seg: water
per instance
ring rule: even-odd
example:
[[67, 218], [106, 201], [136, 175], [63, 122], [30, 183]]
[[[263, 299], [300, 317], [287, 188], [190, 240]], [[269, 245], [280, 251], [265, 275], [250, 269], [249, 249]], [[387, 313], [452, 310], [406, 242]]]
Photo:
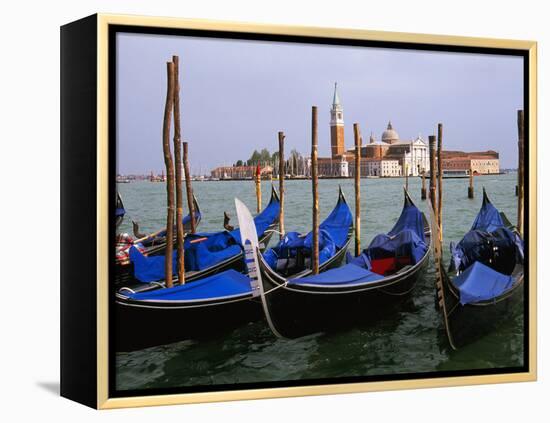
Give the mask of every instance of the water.
[[[457, 351], [452, 351], [447, 345], [440, 317], [434, 306], [434, 268], [432, 262], [414, 290], [410, 303], [374, 322], [332, 334], [319, 333], [294, 340], [275, 339], [263, 321], [246, 325], [220, 338], [207, 341], [185, 341], [129, 353], [118, 353], [116, 357], [116, 388], [120, 390], [263, 382], [440, 371], [497, 368], [523, 366], [523, 314], [519, 312], [488, 336]], [[475, 200], [467, 200], [468, 179], [444, 179], [443, 225], [445, 234], [444, 246], [452, 240], [458, 241], [469, 228], [481, 205], [483, 185], [493, 204], [513, 222], [517, 219], [515, 190], [516, 174], [476, 177]], [[402, 209], [404, 179], [361, 179], [361, 243], [365, 248], [374, 235], [390, 230]], [[237, 225], [233, 198], [241, 198], [253, 212], [256, 206], [254, 184], [250, 181], [229, 182], [196, 182], [193, 186], [202, 211], [201, 231], [216, 231], [222, 228], [224, 209], [232, 216], [232, 224]], [[118, 185], [128, 214], [120, 229], [131, 233], [130, 220], [139, 220], [142, 232], [155, 231], [165, 223], [165, 185], [161, 183], [136, 182]], [[311, 223], [311, 181], [286, 181], [285, 224], [287, 230], [309, 231]], [[339, 183], [353, 209], [353, 180], [321, 180], [319, 184], [321, 220], [331, 211], [336, 201]], [[410, 178], [409, 190], [417, 206], [427, 213], [427, 202], [420, 200], [420, 178]], [[263, 206], [269, 201], [271, 183], [264, 181], [262, 185]], [[446, 263], [448, 258], [448, 247], [444, 247]]]

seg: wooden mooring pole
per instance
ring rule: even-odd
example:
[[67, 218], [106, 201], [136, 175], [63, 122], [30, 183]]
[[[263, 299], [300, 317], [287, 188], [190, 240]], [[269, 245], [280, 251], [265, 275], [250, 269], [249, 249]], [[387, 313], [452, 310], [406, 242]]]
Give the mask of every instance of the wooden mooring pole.
[[359, 256], [361, 251], [360, 240], [360, 213], [361, 215], [360, 206], [360, 186], [361, 164], [361, 147], [362, 141], [360, 133], [359, 125], [355, 122], [353, 125], [354, 132], [355, 148], [355, 172], [354, 177], [355, 199], [355, 257]]
[[262, 205], [261, 196], [261, 171], [260, 164], [257, 164], [256, 172], [255, 177], [255, 187], [257, 203], [257, 213], [260, 213]]
[[520, 234], [523, 238], [524, 214], [524, 141], [524, 111], [519, 109], [517, 115], [518, 137], [518, 207], [517, 214], [518, 218], [517, 227]]
[[317, 106], [312, 106], [312, 138], [311, 161], [312, 193], [313, 198], [312, 211], [312, 233], [313, 237], [312, 248], [312, 274], [318, 274], [319, 268], [319, 207], [318, 184], [318, 116]]
[[474, 179], [473, 168], [470, 162], [469, 173], [469, 178], [468, 197], [469, 199], [473, 199], [474, 197]]
[[190, 170], [188, 147], [188, 142], [183, 142], [183, 159], [185, 179], [187, 201], [190, 218], [190, 225], [191, 233], [196, 233], [196, 221], [194, 197], [192, 186], [192, 178]]
[[176, 200], [176, 229], [177, 237], [176, 241], [177, 251], [177, 265], [178, 283], [185, 284], [184, 246], [183, 210], [182, 170], [181, 131], [180, 115], [179, 78], [179, 56], [173, 56], [172, 58], [174, 69], [174, 97], [173, 102], [174, 124], [174, 135], [173, 139], [175, 163], [175, 178]]
[[443, 185], [442, 181], [443, 175], [442, 150], [443, 132], [443, 126], [440, 122], [438, 125], [438, 142], [437, 149], [438, 187], [438, 207], [437, 211], [438, 223], [440, 230], [440, 237], [442, 234], [442, 217], [443, 195]]
[[[409, 166], [407, 162], [405, 165], [405, 188], [408, 193], [408, 182]], [[412, 155], [412, 150], [411, 152], [411, 157]]]
[[171, 62], [167, 62], [167, 91], [164, 115], [163, 124], [163, 151], [167, 177], [166, 179], [167, 201], [166, 245], [165, 255], [167, 258], [165, 261], [165, 281], [166, 287], [173, 287], [173, 282], [172, 274], [173, 270], [172, 264], [173, 246], [174, 206], [174, 165], [170, 148], [170, 135], [171, 117], [173, 108], [174, 90], [174, 64]]
[[280, 202], [279, 221], [279, 225], [280, 238], [281, 240], [284, 236], [285, 231], [284, 226], [284, 194], [285, 196], [284, 185], [285, 172], [284, 169], [284, 142], [285, 136], [283, 131], [278, 132], [279, 151], [278, 155], [279, 161], [279, 192]]
[[424, 170], [423, 168], [421, 177], [422, 179], [421, 196], [421, 200], [426, 200], [427, 196], [426, 189], [426, 185], [425, 168]]
[[432, 135], [429, 136], [430, 170], [430, 189], [429, 187], [430, 195], [430, 202], [431, 200], [433, 210], [437, 221], [437, 214], [436, 191], [436, 177], [437, 179], [436, 172], [437, 174], [436, 165], [436, 149], [435, 151], [436, 143], [436, 137]]

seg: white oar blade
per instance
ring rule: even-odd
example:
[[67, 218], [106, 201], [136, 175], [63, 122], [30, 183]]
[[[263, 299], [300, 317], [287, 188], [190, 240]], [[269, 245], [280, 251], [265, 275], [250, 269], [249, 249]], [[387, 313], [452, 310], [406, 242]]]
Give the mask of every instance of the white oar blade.
[[235, 197], [235, 203], [239, 225], [240, 232], [243, 245], [245, 244], [245, 240], [249, 240], [253, 247], [257, 248], [259, 244], [254, 220], [249, 210], [245, 204], [241, 201]]
[[237, 213], [242, 244], [244, 249], [245, 261], [247, 267], [247, 271], [253, 296], [256, 297], [261, 295], [261, 276], [258, 270], [258, 260], [257, 253], [258, 241], [256, 227], [252, 216], [249, 210], [243, 202], [236, 198], [235, 203]]

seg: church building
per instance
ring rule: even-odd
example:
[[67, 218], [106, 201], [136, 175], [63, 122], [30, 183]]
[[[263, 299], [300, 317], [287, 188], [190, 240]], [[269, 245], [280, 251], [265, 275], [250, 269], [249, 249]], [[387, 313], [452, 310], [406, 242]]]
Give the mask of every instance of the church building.
[[[361, 176], [377, 176], [386, 177], [403, 176], [405, 171], [411, 176], [417, 176], [429, 168], [429, 160], [428, 147], [420, 136], [412, 140], [401, 140], [390, 121], [386, 130], [382, 133], [381, 142], [377, 141], [372, 133], [370, 137], [369, 143], [361, 148]], [[346, 150], [345, 143], [343, 108], [338, 92], [338, 87], [336, 82], [335, 84], [332, 105], [330, 112], [330, 132], [331, 158], [319, 158], [319, 176], [347, 177], [355, 175], [354, 149]]]

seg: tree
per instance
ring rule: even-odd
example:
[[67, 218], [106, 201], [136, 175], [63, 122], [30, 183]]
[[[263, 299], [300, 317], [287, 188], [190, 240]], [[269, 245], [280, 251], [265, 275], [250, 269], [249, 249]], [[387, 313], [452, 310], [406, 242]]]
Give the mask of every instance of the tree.
[[247, 162], [247, 165], [251, 166], [252, 165], [256, 165], [261, 159], [261, 154], [256, 150], [255, 149], [250, 158]]
[[243, 162], [242, 160], [238, 160], [235, 165], [236, 166], [238, 167], [243, 166]]

